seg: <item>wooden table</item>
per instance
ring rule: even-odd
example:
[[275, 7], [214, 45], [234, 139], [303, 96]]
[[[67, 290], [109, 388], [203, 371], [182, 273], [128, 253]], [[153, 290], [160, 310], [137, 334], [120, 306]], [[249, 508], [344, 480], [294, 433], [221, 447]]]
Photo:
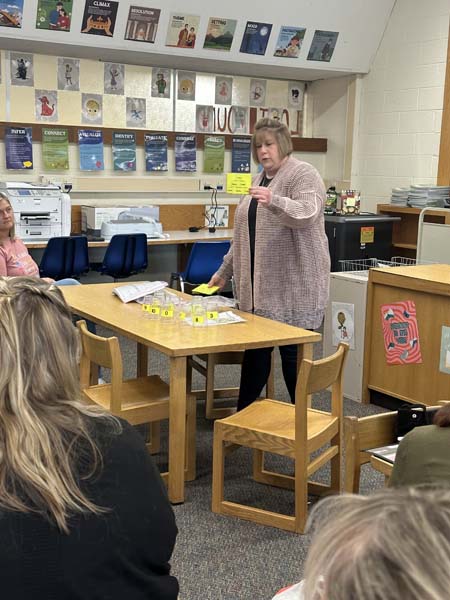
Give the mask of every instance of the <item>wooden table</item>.
[[374, 455], [371, 455], [370, 460], [371, 466], [376, 470], [383, 474], [385, 477], [385, 484], [387, 485], [389, 479], [392, 473], [393, 467], [393, 463], [384, 460]]
[[321, 340], [320, 334], [246, 313], [237, 313], [245, 318], [247, 322], [230, 325], [221, 325], [202, 328], [180, 326], [176, 323], [164, 323], [145, 318], [139, 304], [132, 302], [125, 305], [111, 292], [119, 283], [60, 287], [62, 293], [74, 313], [91, 320], [137, 342], [138, 370], [139, 375], [147, 374], [147, 356], [149, 346], [169, 356], [170, 364], [169, 464], [168, 494], [172, 503], [184, 502], [185, 421], [187, 382], [187, 357], [197, 354], [206, 354], [292, 344], [299, 344], [299, 362], [303, 357], [312, 358], [312, 344]]

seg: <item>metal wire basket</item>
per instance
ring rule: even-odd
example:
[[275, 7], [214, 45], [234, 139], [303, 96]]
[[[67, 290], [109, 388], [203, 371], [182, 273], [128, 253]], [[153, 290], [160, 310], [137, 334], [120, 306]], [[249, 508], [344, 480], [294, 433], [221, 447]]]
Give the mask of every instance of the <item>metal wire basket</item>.
[[367, 271], [371, 268], [384, 268], [404, 266], [411, 266], [417, 264], [416, 259], [399, 256], [394, 256], [390, 261], [373, 258], [346, 260], [339, 260], [340, 268], [341, 272], [356, 272]]

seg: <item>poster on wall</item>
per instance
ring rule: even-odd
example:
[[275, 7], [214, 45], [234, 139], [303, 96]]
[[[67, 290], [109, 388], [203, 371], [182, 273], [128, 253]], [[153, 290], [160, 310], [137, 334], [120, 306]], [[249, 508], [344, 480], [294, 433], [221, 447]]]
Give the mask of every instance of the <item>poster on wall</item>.
[[446, 326], [442, 326], [441, 331], [440, 357], [440, 362], [439, 371], [450, 375], [450, 327]]
[[404, 301], [390, 304], [381, 305], [381, 315], [386, 361], [388, 365], [410, 364], [415, 363], [422, 363], [419, 335], [416, 313], [415, 301]]
[[232, 165], [231, 170], [234, 173], [249, 173], [251, 166], [251, 138], [237, 137], [233, 137], [232, 142], [231, 161]]
[[209, 105], [196, 105], [196, 131], [203, 133], [210, 133], [214, 131], [214, 110], [213, 106]]
[[80, 170], [91, 171], [104, 170], [104, 157], [103, 136], [101, 130], [78, 130], [79, 157], [80, 159]]
[[232, 104], [232, 98], [233, 78], [231, 77], [215, 76], [215, 104], [228, 105]]
[[332, 56], [334, 51], [339, 33], [328, 31], [316, 30], [313, 38], [307, 58], [307, 60], [315, 61], [330, 62]]
[[81, 98], [81, 122], [84, 124], [94, 124], [101, 125], [103, 120], [103, 100], [102, 95], [98, 94], [82, 93]]
[[146, 99], [144, 98], [126, 97], [126, 125], [131, 128], [136, 127], [143, 128], [141, 127], [146, 127]]
[[204, 138], [204, 155], [203, 170], [207, 173], [223, 173], [224, 169], [225, 145], [225, 138], [220, 136], [209, 136]]
[[332, 317], [331, 321], [332, 335], [332, 342], [333, 346], [338, 346], [340, 342], [345, 342], [349, 344], [350, 349], [355, 350], [354, 309], [354, 304], [337, 302], [332, 302]]
[[249, 130], [248, 122], [249, 124], [248, 115], [248, 107], [240, 106], [232, 106], [230, 110], [229, 126], [231, 133], [235, 134], [241, 133], [246, 134]]
[[175, 154], [175, 163], [176, 171], [183, 172], [196, 172], [196, 136], [194, 135], [179, 134], [175, 136], [175, 142], [174, 146]]
[[275, 57], [293, 58], [297, 58], [299, 55], [306, 30], [306, 28], [283, 26], [281, 26], [274, 54]]
[[32, 87], [34, 84], [34, 78], [33, 55], [21, 53], [11, 52], [10, 55], [10, 63], [11, 83], [12, 85], [27, 86]]
[[18, 28], [20, 28], [22, 24], [23, 12], [23, 0], [17, 0], [13, 1], [0, 1], [0, 26]]
[[288, 82], [288, 106], [295, 107], [299, 110], [303, 110], [303, 105], [305, 86], [304, 82]]
[[58, 119], [58, 102], [57, 91], [53, 90], [41, 90], [35, 89], [35, 115], [36, 121], [51, 122], [56, 122]]
[[69, 143], [68, 130], [63, 128], [54, 128], [48, 129], [44, 127], [42, 129], [42, 149], [43, 165], [46, 170], [60, 170], [69, 169]]
[[256, 55], [265, 55], [266, 50], [272, 28], [271, 24], [249, 21], [247, 21], [240, 48], [240, 52]]
[[163, 172], [168, 170], [168, 139], [166, 134], [145, 134], [144, 137], [146, 171], [159, 171]]
[[113, 167], [115, 171], [136, 171], [136, 137], [134, 132], [113, 132], [112, 139]]
[[58, 57], [57, 75], [58, 85], [58, 90], [73, 91], [79, 91], [80, 67], [80, 63], [79, 59]]
[[191, 49], [195, 47], [196, 39], [200, 17], [196, 15], [189, 15], [177, 13], [172, 13], [170, 16], [166, 42], [166, 46], [178, 47]]
[[111, 63], [106, 62], [104, 65], [104, 94], [123, 95], [124, 93], [125, 67], [123, 64]]
[[117, 13], [118, 5], [118, 1], [108, 0], [86, 0], [81, 29], [81, 33], [82, 33], [112, 37], [113, 36]]
[[262, 79], [250, 79], [250, 93], [249, 102], [250, 106], [263, 106], [265, 103], [266, 95], [266, 91], [267, 81]]
[[284, 109], [280, 107], [269, 107], [267, 113], [267, 118], [279, 121], [281, 122], [282, 120]]
[[178, 71], [177, 99], [182, 100], [195, 101], [196, 83], [196, 73], [188, 71]]
[[171, 70], [166, 68], [161, 68], [153, 67], [152, 72], [152, 78], [151, 93], [152, 97], [166, 98], [170, 98], [171, 82]]
[[230, 51], [236, 27], [237, 21], [233, 19], [210, 17], [209, 19], [203, 47], [206, 49], [220, 50], [225, 51]]
[[6, 167], [8, 169], [33, 169], [32, 137], [32, 127], [27, 127], [23, 128], [19, 127], [5, 127], [5, 145]]
[[72, 15], [72, 8], [73, 0], [61, 0], [57, 1], [53, 0], [38, 0], [36, 23], [36, 28], [39, 29], [63, 31], [70, 31]]
[[150, 43], [154, 43], [156, 36], [160, 15], [160, 9], [150, 8], [139, 6], [130, 6], [124, 39], [127, 40], [137, 41]]

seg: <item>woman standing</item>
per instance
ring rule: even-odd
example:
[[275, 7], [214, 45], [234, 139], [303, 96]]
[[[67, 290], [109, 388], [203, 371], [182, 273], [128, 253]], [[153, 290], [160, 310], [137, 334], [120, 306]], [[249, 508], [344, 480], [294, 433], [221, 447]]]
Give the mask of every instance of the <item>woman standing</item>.
[[[292, 325], [314, 330], [321, 325], [328, 298], [330, 263], [327, 237], [325, 233], [323, 212], [326, 193], [322, 178], [313, 166], [292, 157], [292, 142], [288, 128], [276, 120], [264, 118], [256, 124], [252, 142], [252, 156], [262, 167], [262, 171], [254, 179], [248, 194], [241, 199], [235, 214], [233, 243], [220, 268], [208, 283], [222, 288], [233, 275], [240, 309]], [[269, 376], [273, 347], [245, 351], [237, 410], [243, 409], [259, 396]], [[292, 401], [294, 402], [297, 371], [297, 346], [280, 346], [283, 375]]]

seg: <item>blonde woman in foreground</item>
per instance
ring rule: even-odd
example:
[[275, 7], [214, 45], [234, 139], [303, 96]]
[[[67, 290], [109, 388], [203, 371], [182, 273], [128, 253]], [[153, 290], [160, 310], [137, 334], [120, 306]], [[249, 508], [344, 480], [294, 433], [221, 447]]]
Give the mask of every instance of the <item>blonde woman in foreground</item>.
[[160, 477], [149, 456], [143, 441], [130, 425], [82, 404], [78, 378], [79, 338], [68, 308], [58, 287], [33, 277], [0, 278], [0, 540], [0, 576], [3, 598], [26, 600], [34, 598], [66, 600], [142, 600], [146, 599], [175, 600], [178, 594], [178, 581], [171, 576], [169, 563], [177, 532], [173, 513]]
[[304, 581], [279, 592], [272, 600], [447, 600], [450, 596], [450, 488], [417, 488], [386, 489], [370, 496], [350, 495], [330, 497], [320, 502], [312, 511], [309, 528], [314, 530], [312, 543], [306, 560]]

